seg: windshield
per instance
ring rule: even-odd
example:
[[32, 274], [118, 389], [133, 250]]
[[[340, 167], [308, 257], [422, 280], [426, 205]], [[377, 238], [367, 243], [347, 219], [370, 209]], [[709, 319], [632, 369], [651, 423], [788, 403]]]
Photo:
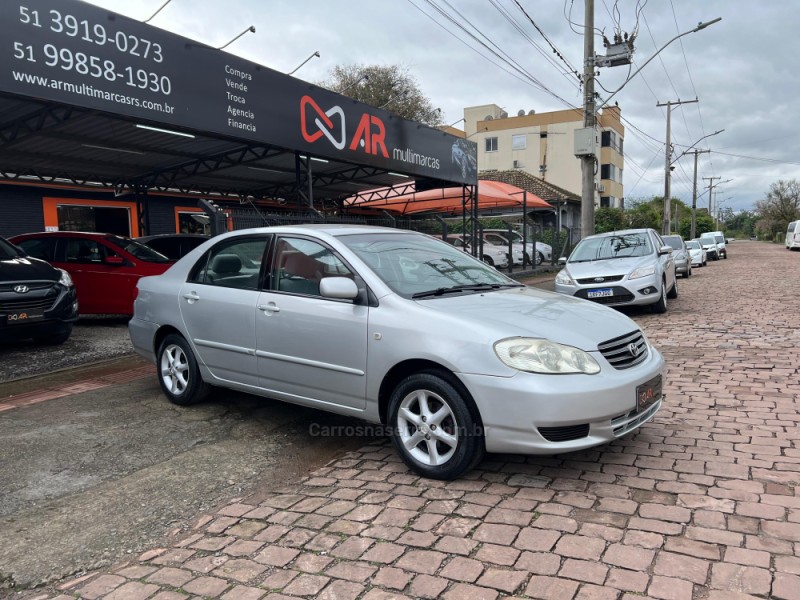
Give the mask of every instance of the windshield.
[[701, 246], [699, 242], [695, 241], [690, 241], [685, 243], [689, 249], [701, 249]]
[[373, 270], [392, 290], [403, 297], [410, 298], [416, 294], [467, 286], [516, 286], [520, 285], [487, 265], [451, 245], [431, 237], [412, 233], [377, 233], [345, 236], [338, 238]]
[[717, 243], [725, 243], [725, 239], [724, 236], [716, 235], [718, 236], [714, 236]]
[[173, 261], [162, 254], [140, 243], [130, 239], [117, 236], [109, 236], [105, 238], [119, 247], [131, 254], [138, 259], [146, 262], [163, 263], [169, 263]]
[[641, 232], [621, 235], [616, 235], [584, 239], [576, 246], [569, 259], [570, 263], [612, 259], [616, 258], [639, 257], [648, 255], [653, 252], [648, 233]]
[[17, 258], [22, 255], [13, 245], [2, 238], [0, 238], [0, 260], [9, 260]]
[[682, 248], [681, 242], [681, 238], [678, 236], [663, 236], [662, 239], [665, 243], [674, 249], [677, 250]]

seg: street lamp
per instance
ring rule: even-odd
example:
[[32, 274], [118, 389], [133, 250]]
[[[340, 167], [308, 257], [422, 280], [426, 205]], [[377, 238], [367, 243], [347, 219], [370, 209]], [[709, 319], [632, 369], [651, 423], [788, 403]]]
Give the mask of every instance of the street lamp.
[[[693, 152], [694, 156], [693, 194], [692, 203], [690, 238], [694, 239], [696, 230], [696, 212], [697, 190], [697, 164], [699, 152], [709, 152], [709, 150], [702, 151], [696, 150]], [[671, 177], [672, 165], [685, 155], [693, 148], [703, 140], [716, 135], [724, 131], [724, 128], [713, 133], [705, 135], [692, 144], [670, 163], [670, 168], [664, 177]], [[665, 207], [668, 200], [665, 196]], [[667, 184], [667, 189], [670, 189]]]
[[[584, 115], [583, 124], [585, 128], [594, 130], [597, 124], [594, 85], [596, 62], [594, 52], [594, 1], [587, 0], [585, 4], [584, 35], [584, 72], [583, 77], [584, 95]], [[581, 219], [581, 236], [594, 234], [594, 172], [596, 156], [593, 152], [580, 155], [582, 168]], [[672, 43], [683, 36], [699, 31], [721, 20], [720, 17], [704, 23], [701, 22], [693, 29], [677, 35], [667, 42], [651, 56], [648, 60], [623, 82], [621, 86], [611, 93], [599, 108], [606, 106], [617, 93], [650, 62]], [[669, 138], [666, 145], [669, 149]]]

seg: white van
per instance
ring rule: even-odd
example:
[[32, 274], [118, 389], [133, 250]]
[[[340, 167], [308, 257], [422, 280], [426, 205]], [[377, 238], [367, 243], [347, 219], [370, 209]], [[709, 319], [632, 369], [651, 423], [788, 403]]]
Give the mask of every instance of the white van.
[[787, 249], [791, 250], [796, 248], [800, 248], [800, 221], [794, 221], [789, 223], [785, 240], [785, 244]]

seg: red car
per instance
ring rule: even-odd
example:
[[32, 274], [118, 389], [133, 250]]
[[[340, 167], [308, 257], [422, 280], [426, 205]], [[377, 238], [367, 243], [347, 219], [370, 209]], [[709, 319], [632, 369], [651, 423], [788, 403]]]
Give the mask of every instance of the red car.
[[76, 288], [81, 314], [113, 314], [132, 315], [137, 283], [140, 277], [162, 274], [175, 262], [155, 251], [131, 239], [111, 234], [66, 231], [24, 234], [8, 238], [12, 243], [22, 248], [28, 255], [45, 260], [55, 267], [63, 269], [69, 273]]

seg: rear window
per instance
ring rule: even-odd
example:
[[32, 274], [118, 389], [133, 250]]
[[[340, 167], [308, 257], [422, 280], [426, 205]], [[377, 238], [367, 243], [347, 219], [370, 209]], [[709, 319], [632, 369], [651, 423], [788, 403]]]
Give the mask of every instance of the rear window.
[[664, 236], [662, 238], [665, 243], [674, 249], [682, 249], [682, 238], [679, 236]]

